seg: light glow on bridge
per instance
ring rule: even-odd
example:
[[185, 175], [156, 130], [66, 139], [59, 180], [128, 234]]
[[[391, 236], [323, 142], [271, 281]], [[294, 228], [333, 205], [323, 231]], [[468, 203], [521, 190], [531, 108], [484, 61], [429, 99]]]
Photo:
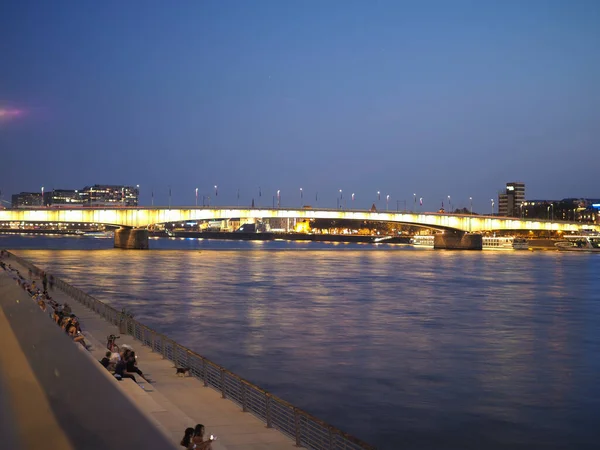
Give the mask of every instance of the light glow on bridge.
[[225, 207], [217, 208], [195, 207], [175, 208], [79, 208], [75, 209], [55, 208], [27, 209], [8, 209], [0, 210], [0, 221], [63, 223], [78, 223], [116, 225], [125, 227], [144, 228], [153, 225], [176, 222], [211, 220], [222, 220], [235, 218], [254, 219], [292, 218], [301, 219], [331, 219], [392, 222], [420, 226], [442, 230], [458, 230], [468, 232], [477, 232], [497, 230], [534, 230], [573, 232], [579, 232], [583, 229], [600, 231], [600, 226], [574, 222], [541, 220], [537, 219], [533, 220], [506, 217], [431, 213], [389, 212], [380, 212], [353, 210], [256, 208]]

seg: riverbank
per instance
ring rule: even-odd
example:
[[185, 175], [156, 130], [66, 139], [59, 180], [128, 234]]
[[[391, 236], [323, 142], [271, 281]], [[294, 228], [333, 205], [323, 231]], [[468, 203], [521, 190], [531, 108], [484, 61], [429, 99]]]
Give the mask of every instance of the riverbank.
[[[327, 425], [193, 352], [133, 320], [127, 320], [118, 343], [134, 345], [140, 367], [153, 381], [151, 385], [145, 385], [145, 391], [135, 390], [134, 394], [156, 420], [157, 426], [161, 426], [177, 443], [181, 436], [182, 430], [199, 422], [205, 424], [208, 432], [219, 436], [219, 440], [213, 444], [213, 449], [291, 449], [295, 443], [317, 440], [321, 429], [329, 438], [309, 446], [313, 448], [330, 448], [324, 446], [331, 439], [350, 448], [370, 448], [365, 444], [354, 444], [359, 441]], [[52, 293], [59, 302], [69, 301], [81, 321], [86, 339], [93, 344], [92, 352], [98, 360], [104, 355], [105, 335], [116, 334], [119, 312], [58, 279], [56, 285], [64, 291], [56, 290]], [[179, 367], [189, 368], [189, 377], [177, 377], [173, 361]], [[275, 428], [268, 428], [256, 416], [264, 418], [265, 413], [267, 424]], [[79, 306], [68, 298], [75, 298], [87, 307]], [[207, 385], [219, 390], [206, 389]], [[130, 336], [124, 336], [125, 329]], [[224, 402], [223, 398], [234, 400]]]

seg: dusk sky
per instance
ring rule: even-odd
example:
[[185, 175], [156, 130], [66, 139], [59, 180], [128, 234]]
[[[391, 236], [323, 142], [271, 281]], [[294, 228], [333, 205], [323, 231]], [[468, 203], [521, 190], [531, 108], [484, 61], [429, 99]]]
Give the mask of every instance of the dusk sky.
[[341, 1], [242, 0], [238, 1], [43, 1], [7, 0], [0, 3], [0, 188], [5, 201], [16, 192], [76, 188], [94, 184], [140, 184], [142, 205], [149, 205], [153, 190], [155, 205], [168, 203], [168, 185], [172, 187], [173, 205], [194, 205], [194, 190], [214, 198], [214, 185], [219, 185], [217, 204], [235, 205], [239, 188], [241, 206], [255, 201], [267, 206], [278, 188], [283, 206], [299, 206], [302, 187], [306, 204], [325, 206], [335, 207], [340, 188], [350, 208], [350, 194], [356, 193], [355, 208], [369, 207], [378, 196], [390, 195], [390, 209], [410, 207], [414, 193], [423, 198], [425, 210], [436, 210], [450, 194], [454, 208], [467, 206], [472, 195], [476, 210], [488, 212], [490, 200], [507, 181], [525, 181], [527, 198], [600, 197], [600, 1]]

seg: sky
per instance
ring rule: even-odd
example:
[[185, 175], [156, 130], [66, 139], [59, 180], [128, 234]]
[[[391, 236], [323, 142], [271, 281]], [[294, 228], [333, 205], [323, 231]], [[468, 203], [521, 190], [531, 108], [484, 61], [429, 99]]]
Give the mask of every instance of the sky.
[[485, 213], [507, 181], [525, 181], [527, 198], [600, 197], [600, 2], [592, 0], [464, 1], [286, 0], [102, 1], [75, 0], [47, 1], [8, 0], [0, 3], [0, 190], [5, 201], [16, 192], [77, 188], [93, 184], [140, 184], [141, 204], [167, 205], [170, 185], [173, 205], [194, 205], [196, 188], [218, 205], [269, 205], [279, 189], [282, 206], [336, 206], [341, 194], [346, 207], [369, 208], [381, 193], [380, 207], [389, 194], [389, 209], [409, 207], [414, 198], [423, 198], [424, 210], [437, 210], [450, 195], [453, 207], [467, 207], [472, 196], [474, 209]]

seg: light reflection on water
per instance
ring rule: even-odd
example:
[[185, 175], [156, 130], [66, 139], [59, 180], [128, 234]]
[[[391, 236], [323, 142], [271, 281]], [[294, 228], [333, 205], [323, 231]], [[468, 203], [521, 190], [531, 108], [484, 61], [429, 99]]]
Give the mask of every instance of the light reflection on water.
[[597, 420], [600, 415], [600, 292], [598, 255], [518, 252], [462, 252], [414, 251], [397, 247], [302, 245], [291, 243], [197, 243], [167, 244], [187, 250], [122, 251], [118, 250], [23, 250], [16, 252], [31, 259], [102, 300], [133, 309], [137, 319], [319, 417], [382, 448], [528, 448], [597, 448], [599, 435]]

